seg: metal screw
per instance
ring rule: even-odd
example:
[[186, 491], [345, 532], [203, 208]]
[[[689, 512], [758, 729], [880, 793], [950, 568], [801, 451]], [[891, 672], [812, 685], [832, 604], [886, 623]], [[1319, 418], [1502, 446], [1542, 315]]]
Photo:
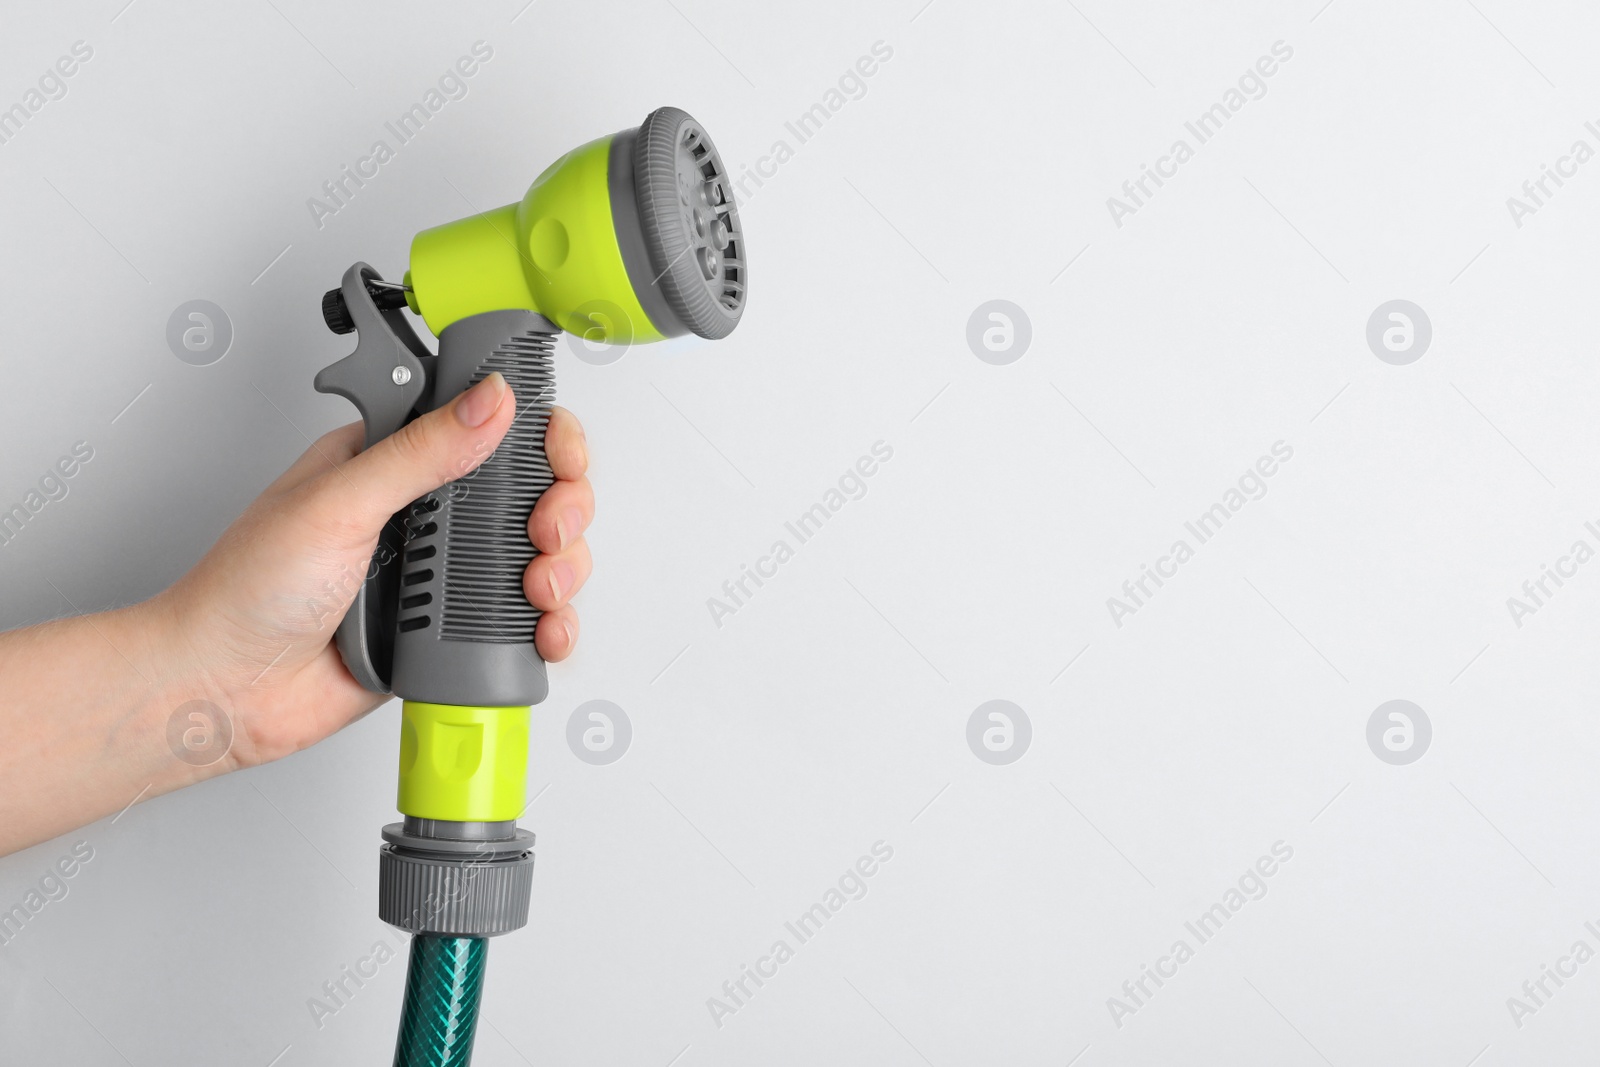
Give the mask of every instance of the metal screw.
[[399, 386], [405, 386], [411, 379], [412, 375], [410, 370], [404, 366], [397, 366], [393, 368], [391, 376], [394, 383]]

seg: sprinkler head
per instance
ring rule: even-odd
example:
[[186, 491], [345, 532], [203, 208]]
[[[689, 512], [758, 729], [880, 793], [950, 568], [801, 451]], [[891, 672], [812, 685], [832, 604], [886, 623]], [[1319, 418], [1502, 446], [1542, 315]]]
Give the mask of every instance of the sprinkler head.
[[534, 310], [568, 331], [592, 341], [622, 344], [639, 343], [692, 333], [710, 339], [725, 337], [739, 322], [747, 297], [747, 272], [743, 234], [727, 170], [704, 128], [685, 111], [666, 106], [650, 113], [639, 127], [593, 141], [564, 155], [538, 176], [520, 202], [417, 233], [412, 244], [405, 301], [437, 335], [455, 321], [486, 311], [516, 308]]

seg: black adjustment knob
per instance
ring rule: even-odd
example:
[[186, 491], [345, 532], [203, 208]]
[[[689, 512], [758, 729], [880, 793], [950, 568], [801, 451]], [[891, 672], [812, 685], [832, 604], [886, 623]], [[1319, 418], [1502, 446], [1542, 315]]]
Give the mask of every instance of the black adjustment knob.
[[322, 314], [326, 325], [333, 333], [341, 335], [355, 331], [355, 325], [340, 288], [334, 288], [325, 293], [322, 299]]

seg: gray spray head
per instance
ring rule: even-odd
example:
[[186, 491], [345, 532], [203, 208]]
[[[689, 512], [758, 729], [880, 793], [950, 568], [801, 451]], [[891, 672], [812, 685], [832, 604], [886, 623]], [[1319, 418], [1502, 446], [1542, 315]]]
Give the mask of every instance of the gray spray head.
[[728, 170], [703, 127], [690, 115], [675, 107], [662, 107], [651, 113], [638, 128], [614, 136], [608, 161], [608, 177], [616, 235], [629, 279], [644, 311], [666, 337], [693, 333], [710, 340], [725, 337], [736, 327], [745, 307], [748, 282], [744, 238]]

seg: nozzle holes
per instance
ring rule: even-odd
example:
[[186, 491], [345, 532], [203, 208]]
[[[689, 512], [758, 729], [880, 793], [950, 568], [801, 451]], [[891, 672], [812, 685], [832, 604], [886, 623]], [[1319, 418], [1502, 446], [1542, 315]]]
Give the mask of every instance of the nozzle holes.
[[705, 275], [705, 280], [709, 281], [717, 276], [717, 268], [721, 265], [716, 261], [721, 258], [715, 248], [701, 248], [700, 253], [700, 273]]
[[437, 554], [437, 550], [436, 546], [430, 545], [426, 545], [407, 549], [406, 558], [408, 562], [417, 562], [431, 558]]
[[745, 290], [740, 253], [740, 242], [731, 236], [723, 254], [723, 284], [721, 289], [723, 306], [731, 311], [737, 310], [742, 301]]
[[402, 610], [409, 610], [425, 606], [431, 603], [432, 599], [431, 593], [427, 592], [413, 595], [402, 598], [400, 605]]
[[417, 528], [413, 531], [413, 538], [419, 538], [428, 537], [438, 532], [438, 527], [437, 523], [429, 522]]
[[425, 568], [420, 570], [410, 572], [403, 576], [403, 584], [406, 586], [413, 586], [431, 581], [434, 577], [434, 573], [432, 569]]
[[736, 325], [747, 297], [747, 273], [741, 261], [742, 239], [737, 199], [729, 183], [729, 171], [704, 129], [687, 114], [676, 108], [663, 108], [651, 113], [638, 131], [634, 162], [637, 193], [652, 264], [661, 269], [660, 287], [678, 320], [690, 331], [707, 338], [723, 337]]
[[431, 616], [425, 615], [401, 621], [397, 628], [402, 632], [410, 632], [425, 628], [431, 625]]

